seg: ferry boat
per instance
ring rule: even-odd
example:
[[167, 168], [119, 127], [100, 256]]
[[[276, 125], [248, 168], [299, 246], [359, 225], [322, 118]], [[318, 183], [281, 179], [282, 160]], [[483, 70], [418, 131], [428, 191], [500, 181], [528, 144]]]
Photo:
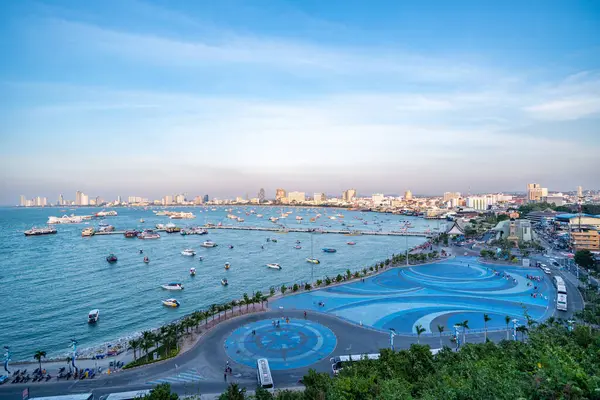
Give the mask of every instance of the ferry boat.
[[195, 217], [195, 215], [193, 213], [189, 212], [171, 212], [173, 213], [169, 213], [169, 218], [172, 219], [194, 219]]
[[161, 286], [163, 289], [168, 290], [183, 290], [184, 288], [182, 284], [183, 283], [167, 283], [169, 284], [161, 285]]
[[124, 234], [125, 238], [134, 238], [138, 236], [138, 231], [134, 230], [126, 230]]
[[34, 236], [50, 234], [56, 234], [57, 230], [51, 227], [47, 227], [41, 228], [32, 227], [31, 229], [24, 232], [25, 237], [26, 236]]
[[225, 270], [229, 270], [230, 268], [230, 263], [228, 262], [226, 263], [225, 264]]
[[160, 238], [160, 235], [158, 233], [154, 232], [151, 230], [145, 230], [137, 236], [140, 239], [156, 239]]
[[68, 224], [81, 223], [85, 220], [89, 220], [93, 217], [89, 216], [81, 216], [71, 215], [72, 216], [65, 215], [61, 216], [63, 217], [56, 217], [52, 216], [48, 217], [48, 219], [47, 223], [50, 224]]
[[320, 264], [320, 261], [318, 259], [314, 258], [306, 258], [306, 261], [313, 264]]
[[265, 265], [268, 266], [266, 267], [273, 269], [281, 270], [283, 268], [279, 265], [281, 264], [275, 263], [270, 263]]
[[224, 286], [228, 286], [228, 280], [225, 278], [224, 277], [221, 281], [221, 284]]
[[176, 299], [172, 298], [169, 299], [163, 300], [162, 299], [162, 304], [165, 306], [169, 307], [173, 307], [175, 308], [180, 306], [180, 304]]
[[196, 275], [196, 268], [190, 268], [190, 276], [192, 276], [192, 277]]
[[212, 248], [217, 246], [218, 245], [214, 242], [210, 241], [206, 241], [200, 246], [207, 248]]
[[326, 253], [335, 253], [337, 250], [333, 248], [323, 248], [322, 251]]
[[182, 251], [181, 254], [185, 256], [195, 256], [196, 254], [196, 252], [192, 249], [186, 249]]
[[92, 324], [98, 322], [99, 318], [99, 310], [97, 309], [92, 309], [88, 314], [88, 323]]
[[117, 211], [111, 210], [112, 211], [107, 211], [103, 210], [101, 211], [96, 213], [95, 215], [96, 217], [111, 216], [118, 216]]
[[93, 227], [90, 227], [83, 229], [81, 235], [83, 236], [81, 237], [86, 237], [93, 236], [95, 233], [95, 231]]
[[106, 258], [107, 262], [112, 263], [117, 262], [118, 259], [117, 259], [116, 255], [112, 254], [109, 254]]

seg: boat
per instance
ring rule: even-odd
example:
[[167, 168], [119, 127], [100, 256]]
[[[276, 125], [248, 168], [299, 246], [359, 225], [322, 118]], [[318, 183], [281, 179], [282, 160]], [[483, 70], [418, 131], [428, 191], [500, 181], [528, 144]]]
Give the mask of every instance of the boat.
[[320, 262], [318, 259], [314, 258], [313, 251], [313, 237], [311, 233], [311, 257], [307, 258], [306, 259], [307, 262], [314, 264], [320, 264]]
[[26, 236], [34, 236], [50, 234], [56, 234], [57, 230], [54, 228], [50, 227], [46, 227], [40, 228], [32, 227], [31, 229], [24, 232], [25, 237]]
[[88, 323], [92, 324], [97, 322], [99, 319], [99, 311], [98, 309], [94, 309], [88, 312]]
[[347, 245], [355, 245], [356, 243], [357, 242], [349, 241], [351, 242], [347, 242]]
[[333, 248], [323, 248], [322, 251], [328, 253], [335, 253], [337, 250]]
[[126, 230], [124, 234], [125, 238], [134, 238], [138, 236], [138, 231], [134, 230]]
[[148, 257], [146, 256], [145, 256], [143, 261], [145, 262], [143, 263], [149, 263], [150, 261]]
[[116, 255], [112, 254], [109, 254], [106, 258], [107, 262], [112, 263], [117, 262], [118, 259], [117, 259]]
[[65, 215], [61, 217], [56, 217], [52, 216], [48, 217], [47, 225], [48, 224], [62, 224], [77, 223], [81, 223], [86, 220], [91, 220], [92, 216], [91, 215], [77, 216], [73, 214], [71, 216]]
[[295, 219], [299, 221], [303, 220], [303, 217], [299, 216], [295, 216], [297, 217]]
[[182, 251], [181, 254], [185, 256], [195, 256], [196, 254], [196, 252], [192, 249], [186, 249]]
[[84, 237], [89, 237], [94, 235], [95, 233], [95, 231], [93, 227], [90, 227], [83, 229], [81, 234], [83, 238]]
[[101, 222], [97, 225], [100, 227], [109, 226], [109, 224], [105, 222]]
[[140, 239], [156, 239], [160, 238], [160, 235], [157, 233], [151, 230], [146, 230], [136, 236]]
[[114, 226], [108, 225], [107, 225], [99, 228], [99, 232], [113, 232], [115, 230]]
[[200, 246], [207, 248], [212, 248], [217, 246], [217, 244], [216, 243], [209, 240], [210, 241], [206, 241]]
[[166, 233], [176, 233], [181, 232], [181, 228], [176, 226], [169, 226], [165, 229]]
[[221, 284], [224, 286], [228, 286], [228, 282], [226, 278], [224, 278], [221, 280]]
[[162, 304], [165, 306], [172, 307], [179, 307], [180, 305], [180, 304], [176, 299], [172, 298], [164, 300], [162, 300]]
[[279, 241], [277, 239], [273, 238], [271, 238], [271, 242], [277, 243]]
[[279, 265], [281, 264], [275, 263], [270, 263], [265, 265], [268, 266], [266, 267], [273, 269], [281, 270], [283, 268]]
[[163, 289], [168, 290], [183, 290], [184, 288], [182, 284], [180, 283], [167, 283], [169, 284], [161, 285], [161, 286]]
[[110, 211], [105, 211], [103, 210], [95, 214], [96, 217], [111, 216], [118, 216], [117, 211], [112, 210]]
[[294, 249], [301, 249], [303, 248], [299, 245], [294, 246]]
[[144, 223], [145, 222], [143, 218], [139, 220], [140, 223]]
[[190, 268], [190, 276], [195, 276], [196, 274], [196, 268]]
[[229, 270], [230, 268], [230, 263], [226, 262], [228, 263], [225, 263], [225, 270]]

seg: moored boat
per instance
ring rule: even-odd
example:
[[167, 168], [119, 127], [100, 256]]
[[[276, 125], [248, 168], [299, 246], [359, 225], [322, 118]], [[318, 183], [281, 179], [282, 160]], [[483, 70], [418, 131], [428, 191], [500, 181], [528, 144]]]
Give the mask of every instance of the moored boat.
[[266, 267], [273, 269], [281, 270], [283, 268], [279, 265], [281, 264], [275, 263], [269, 263], [265, 265], [268, 266]]
[[166, 290], [183, 290], [184, 288], [182, 284], [183, 283], [179, 283], [173, 282], [167, 284], [161, 285], [162, 288]]
[[196, 274], [196, 268], [190, 268], [190, 274], [191, 276], [195, 276]]
[[182, 251], [181, 254], [185, 256], [195, 256], [196, 254], [196, 252], [192, 249], [186, 249]]
[[160, 238], [160, 235], [157, 233], [151, 230], [146, 230], [136, 236], [140, 239], [156, 239]]
[[207, 248], [212, 248], [217, 246], [217, 244], [216, 243], [209, 240], [210, 241], [206, 241], [200, 246]]
[[99, 310], [97, 309], [92, 309], [88, 314], [88, 323], [93, 324], [91, 323], [96, 323], [99, 319]]
[[164, 300], [162, 300], [162, 304], [165, 306], [170, 307], [179, 307], [180, 305], [180, 304], [176, 299], [172, 298]]
[[117, 256], [113, 254], [109, 254], [106, 258], [107, 262], [112, 263], [117, 262]]
[[150, 261], [148, 257], [146, 255], [144, 258], [144, 263], [149, 263]]
[[31, 227], [33, 228], [24, 232], [25, 236], [35, 236], [51, 234], [56, 234], [57, 230], [51, 227], [47, 227], [41, 228]]
[[326, 253], [335, 253], [337, 250], [333, 248], [323, 248], [322, 251]]
[[347, 242], [347, 245], [355, 245], [356, 243], [357, 242], [349, 241], [351, 242]]
[[306, 261], [313, 264], [320, 264], [320, 261], [318, 259], [314, 258], [306, 258]]
[[230, 268], [230, 264], [231, 263], [227, 262], [225, 264], [225, 270], [229, 270]]
[[99, 232], [111, 232], [115, 231], [115, 230], [114, 226], [108, 225], [107, 225], [99, 228]]
[[125, 238], [134, 238], [138, 236], [138, 231], [134, 230], [126, 230], [124, 234]]
[[83, 238], [84, 237], [89, 237], [94, 235], [95, 233], [95, 229], [92, 227], [88, 227], [84, 229], [83, 229], [81, 234]]
[[221, 284], [224, 286], [228, 286], [228, 280], [225, 278], [224, 277], [221, 281]]

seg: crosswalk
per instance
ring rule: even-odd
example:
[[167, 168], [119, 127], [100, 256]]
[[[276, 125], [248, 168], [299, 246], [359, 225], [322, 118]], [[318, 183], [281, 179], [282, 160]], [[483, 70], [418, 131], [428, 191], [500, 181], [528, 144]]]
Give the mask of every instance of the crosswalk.
[[197, 382], [207, 379], [201, 375], [196, 369], [191, 369], [173, 376], [162, 378], [147, 382], [147, 384], [154, 385], [164, 383], [168, 383], [172, 384], [177, 383], [190, 383]]

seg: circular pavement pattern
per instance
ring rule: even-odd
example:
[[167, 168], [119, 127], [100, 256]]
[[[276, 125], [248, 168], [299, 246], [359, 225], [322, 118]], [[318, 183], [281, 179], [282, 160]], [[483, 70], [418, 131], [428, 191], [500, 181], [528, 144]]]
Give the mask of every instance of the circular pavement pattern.
[[225, 340], [225, 351], [230, 358], [239, 363], [252, 367], [256, 366], [256, 360], [260, 358], [267, 358], [272, 370], [280, 370], [300, 368], [311, 365], [328, 356], [335, 349], [337, 341], [335, 334], [327, 327], [313, 321], [298, 319], [290, 319], [288, 324], [285, 320], [279, 319], [280, 327], [273, 326], [273, 320], [262, 320], [245, 325], [233, 331], [231, 335]]

